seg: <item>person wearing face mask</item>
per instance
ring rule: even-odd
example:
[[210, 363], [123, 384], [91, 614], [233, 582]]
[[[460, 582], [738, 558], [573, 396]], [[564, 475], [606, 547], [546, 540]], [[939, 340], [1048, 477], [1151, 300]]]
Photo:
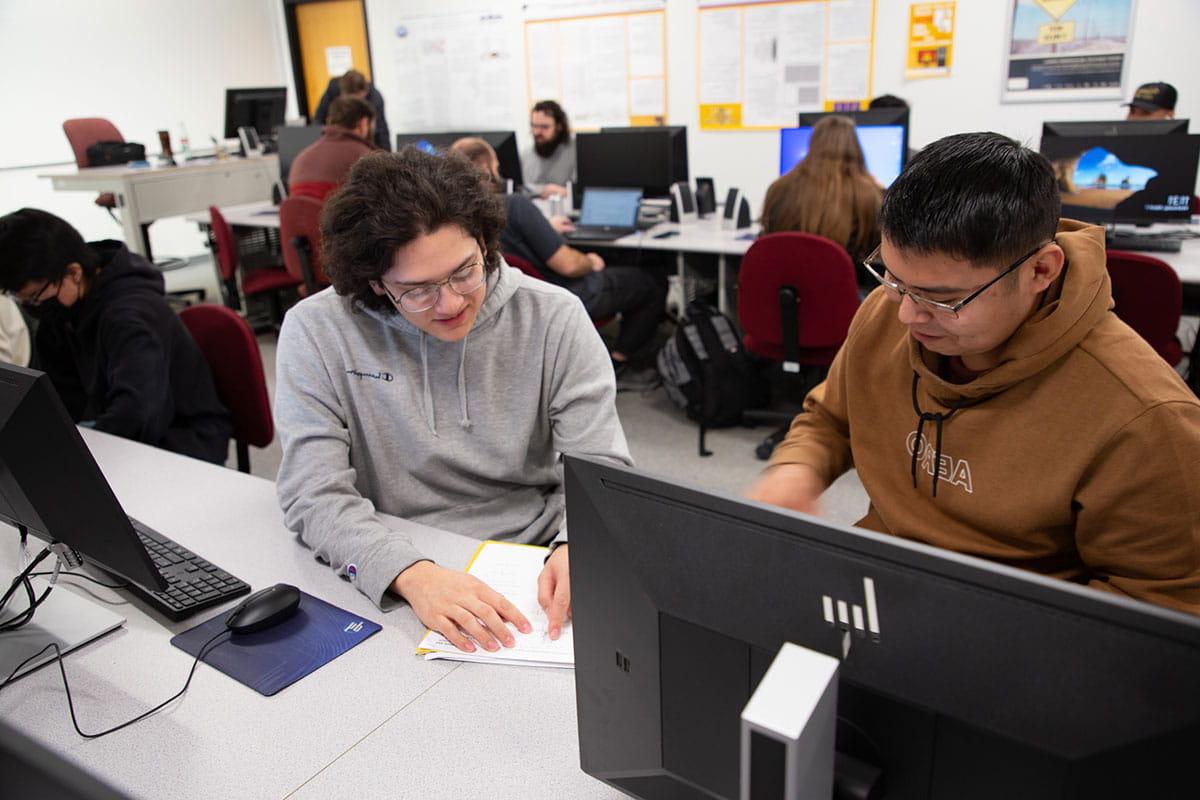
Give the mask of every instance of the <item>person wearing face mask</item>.
[[861, 305], [825, 382], [812, 391], [768, 468], [748, 493], [751, 499], [811, 512], [824, 488], [855, 466], [871, 501], [863, 527], [1192, 613], [1200, 613], [1200, 495], [1194, 488], [1200, 460], [1200, 402], [1172, 368], [1116, 315], [1105, 260], [1104, 228], [1061, 218], [1055, 171], [1043, 156], [996, 133], [966, 133], [944, 138], [923, 149], [885, 193], [880, 215], [881, 245], [863, 264], [880, 286]]
[[502, 196], [482, 186], [476, 167], [457, 152], [435, 157], [410, 146], [395, 154], [373, 153], [357, 161], [344, 184], [326, 202], [321, 221], [322, 262], [332, 285], [289, 310], [278, 340], [275, 416], [283, 453], [276, 484], [286, 526], [384, 611], [406, 600], [421, 621], [467, 652], [514, 645], [510, 624], [527, 633], [532, 625], [503, 595], [472, 576], [435, 564], [422, 541], [431, 527], [477, 538], [554, 545], [538, 581], [538, 599], [547, 614], [547, 634], [556, 639], [569, 617], [570, 593], [560, 454], [591, 455], [622, 466], [632, 463], [615, 407], [615, 382], [606, 349], [579, 299], [565, 289], [524, 275], [500, 258], [500, 236], [505, 220]]
[[46, 372], [74, 420], [102, 431], [215, 463], [225, 463], [233, 427], [231, 415], [219, 401], [206, 360], [164, 297], [164, 279], [151, 263], [116, 241], [86, 242], [69, 223], [45, 211], [26, 208], [0, 217], [0, 287], [39, 320], [34, 343], [40, 368]]

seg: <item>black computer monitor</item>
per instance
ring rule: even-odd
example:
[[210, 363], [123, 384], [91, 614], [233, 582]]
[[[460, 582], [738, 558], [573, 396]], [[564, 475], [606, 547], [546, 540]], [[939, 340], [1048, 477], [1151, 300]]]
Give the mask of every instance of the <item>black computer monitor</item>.
[[299, 153], [319, 139], [322, 131], [322, 126], [285, 126], [278, 129], [277, 136], [277, 151], [279, 162], [280, 178], [285, 188], [289, 188], [288, 184], [290, 169], [292, 164]]
[[0, 720], [0, 775], [4, 776], [0, 788], [0, 798], [53, 798], [57, 800], [124, 800], [128, 797], [61, 756], [8, 725]]
[[740, 712], [782, 644], [788, 641], [839, 658], [837, 760], [864, 775], [880, 770], [884, 798], [1106, 798], [1195, 796], [1200, 730], [1200, 618], [900, 539], [694, 489], [588, 459], [565, 458], [566, 513], [571, 525], [571, 584], [580, 760], [583, 771], [641, 799], [739, 797]]
[[433, 154], [444, 152], [457, 140], [467, 137], [483, 138], [496, 151], [501, 179], [512, 181], [515, 189], [523, 184], [521, 163], [514, 131], [472, 131], [450, 132], [409, 132], [396, 135], [396, 151], [407, 145], [413, 145], [426, 152]]
[[1187, 223], [1200, 160], [1200, 135], [1142, 135], [1051, 136], [1042, 138], [1040, 150], [1051, 162], [1058, 178], [1064, 216], [1091, 222], [1111, 224]]
[[49, 543], [62, 542], [80, 552], [88, 563], [93, 563], [151, 591], [166, 591], [168, 586], [146, 550], [46, 375], [38, 371], [0, 363], [0, 521], [28, 529], [28, 533]]
[[1184, 119], [1157, 119], [1153, 120], [1066, 121], [1043, 122], [1042, 137], [1060, 136], [1128, 136], [1187, 134], [1190, 120]]
[[276, 129], [284, 125], [287, 93], [286, 87], [266, 87], [264, 88], [232, 88], [226, 90], [225, 107], [225, 138], [234, 138], [238, 136], [238, 128], [244, 126], [254, 127], [262, 140], [273, 139]]
[[607, 128], [598, 133], [581, 133], [576, 135], [577, 184], [582, 186], [641, 188], [647, 197], [667, 197], [672, 184], [681, 181], [689, 181], [686, 126], [662, 126], [654, 127]]

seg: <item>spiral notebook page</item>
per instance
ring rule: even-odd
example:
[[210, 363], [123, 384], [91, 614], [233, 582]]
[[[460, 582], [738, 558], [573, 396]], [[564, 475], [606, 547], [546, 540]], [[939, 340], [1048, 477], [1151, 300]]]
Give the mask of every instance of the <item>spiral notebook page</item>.
[[573, 667], [574, 661], [572, 633], [570, 623], [565, 624], [557, 641], [549, 638], [547, 616], [538, 603], [537, 582], [549, 548], [487, 540], [479, 546], [465, 572], [478, 578], [513, 603], [529, 620], [533, 628], [530, 634], [522, 634], [510, 623], [516, 642], [513, 648], [504, 647], [493, 653], [478, 647], [474, 653], [464, 653], [438, 633], [428, 630], [416, 652], [428, 659], [443, 659], [482, 663], [532, 666]]

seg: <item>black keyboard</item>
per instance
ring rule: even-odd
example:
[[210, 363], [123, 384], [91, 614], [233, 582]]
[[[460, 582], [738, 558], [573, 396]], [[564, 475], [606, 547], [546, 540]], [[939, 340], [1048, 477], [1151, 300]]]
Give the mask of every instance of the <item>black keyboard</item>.
[[614, 241], [636, 232], [635, 228], [617, 228], [606, 226], [577, 226], [574, 230], [566, 234], [565, 238], [569, 240], [594, 241]]
[[1158, 252], [1165, 252], [1172, 253], [1181, 251], [1182, 240], [1178, 238], [1172, 238], [1157, 236], [1119, 235], [1106, 239], [1106, 246], [1109, 249], [1133, 251]]
[[230, 599], [250, 592], [248, 584], [131, 517], [130, 521], [161, 575], [170, 585], [166, 591], [147, 591], [131, 581], [130, 588], [158, 611], [174, 621], [182, 620], [199, 611], [221, 604]]

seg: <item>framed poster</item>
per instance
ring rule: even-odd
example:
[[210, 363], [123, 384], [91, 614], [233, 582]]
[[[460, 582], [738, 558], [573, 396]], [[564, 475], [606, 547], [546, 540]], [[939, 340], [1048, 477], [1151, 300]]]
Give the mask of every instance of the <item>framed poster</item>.
[[1135, 0], [1009, 0], [1010, 8], [1002, 92], [1002, 102], [1046, 102], [1121, 99], [1129, 61]]

